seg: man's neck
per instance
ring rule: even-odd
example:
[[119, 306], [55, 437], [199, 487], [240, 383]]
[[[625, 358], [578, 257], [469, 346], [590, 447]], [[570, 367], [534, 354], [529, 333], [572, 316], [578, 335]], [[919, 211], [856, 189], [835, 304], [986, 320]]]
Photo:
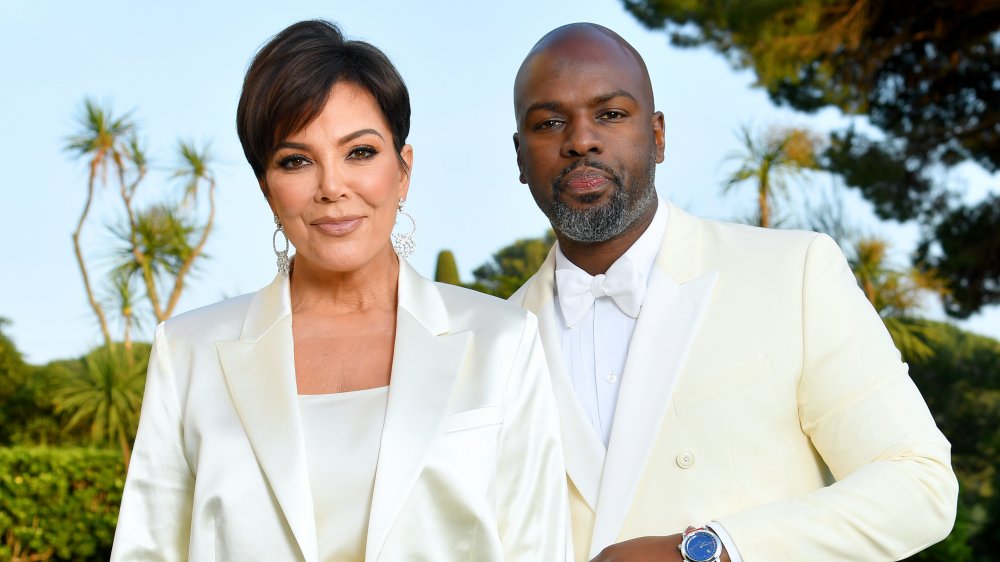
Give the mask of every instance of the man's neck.
[[560, 249], [567, 259], [591, 275], [604, 274], [641, 236], [651, 224], [658, 205], [651, 205], [649, 209], [632, 225], [617, 237], [603, 242], [588, 243], [578, 242], [567, 238], [557, 231], [556, 236], [558, 240]]

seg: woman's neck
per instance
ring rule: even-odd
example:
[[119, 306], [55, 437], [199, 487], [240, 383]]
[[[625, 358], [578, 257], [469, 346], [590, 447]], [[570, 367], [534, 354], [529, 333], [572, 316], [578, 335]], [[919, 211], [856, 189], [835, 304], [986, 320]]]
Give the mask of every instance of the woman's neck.
[[397, 287], [400, 265], [398, 258], [392, 250], [388, 249], [357, 269], [349, 271], [333, 271], [321, 268], [305, 260], [296, 258], [291, 275], [291, 303], [293, 313], [302, 310], [313, 312], [323, 310], [333, 313], [363, 312], [377, 310], [395, 310], [397, 297]]

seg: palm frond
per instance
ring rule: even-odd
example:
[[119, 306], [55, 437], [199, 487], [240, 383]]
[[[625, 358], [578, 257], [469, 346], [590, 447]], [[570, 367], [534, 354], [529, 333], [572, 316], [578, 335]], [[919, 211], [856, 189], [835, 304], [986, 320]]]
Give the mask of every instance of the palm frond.
[[173, 170], [172, 177], [183, 179], [183, 197], [184, 205], [189, 205], [196, 201], [199, 186], [202, 181], [213, 182], [214, 178], [211, 168], [213, 156], [208, 142], [200, 148], [192, 141], [179, 140], [178, 145], [178, 163]]

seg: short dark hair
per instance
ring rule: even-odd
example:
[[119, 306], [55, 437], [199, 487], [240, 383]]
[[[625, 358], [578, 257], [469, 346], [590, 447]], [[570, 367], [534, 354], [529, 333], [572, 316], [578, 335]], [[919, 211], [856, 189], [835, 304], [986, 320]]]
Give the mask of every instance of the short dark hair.
[[407, 88], [398, 72], [383, 52], [365, 41], [346, 40], [336, 24], [322, 20], [309, 20], [293, 24], [279, 33], [261, 48], [249, 65], [237, 109], [237, 131], [246, 157], [258, 179], [264, 177], [268, 161], [273, 155], [278, 144], [305, 126], [322, 111], [331, 90], [337, 82], [347, 82], [365, 88], [374, 98], [389, 126], [397, 156], [404, 167], [400, 154], [409, 132], [411, 111]]

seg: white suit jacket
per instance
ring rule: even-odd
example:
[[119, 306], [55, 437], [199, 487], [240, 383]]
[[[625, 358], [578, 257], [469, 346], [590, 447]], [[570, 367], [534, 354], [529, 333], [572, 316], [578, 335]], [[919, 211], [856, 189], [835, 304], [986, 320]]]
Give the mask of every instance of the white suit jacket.
[[829, 237], [813, 233], [769, 230], [697, 219], [670, 204], [668, 223], [630, 346], [607, 453], [585, 417], [563, 368], [558, 328], [553, 314], [554, 254], [511, 300], [539, 315], [540, 329], [559, 407], [570, 487], [573, 541], [577, 560], [587, 560], [607, 545], [640, 536], [673, 534], [713, 520], [721, 523], [733, 539], [744, 561], [785, 560], [804, 562], [899, 559], [947, 536], [955, 517], [958, 484], [950, 467], [950, 445], [938, 430], [881, 321], [860, 290], [840, 250]]
[[[422, 278], [403, 261], [399, 277], [397, 322], [392, 372], [366, 545], [366, 561], [545, 561], [565, 559], [567, 520], [565, 478], [556, 410], [534, 316], [496, 299]], [[316, 561], [318, 556], [313, 506], [297, 402], [288, 282], [280, 277], [264, 289], [176, 317], [157, 328], [137, 437], [122, 502], [111, 560], [151, 560]]]

